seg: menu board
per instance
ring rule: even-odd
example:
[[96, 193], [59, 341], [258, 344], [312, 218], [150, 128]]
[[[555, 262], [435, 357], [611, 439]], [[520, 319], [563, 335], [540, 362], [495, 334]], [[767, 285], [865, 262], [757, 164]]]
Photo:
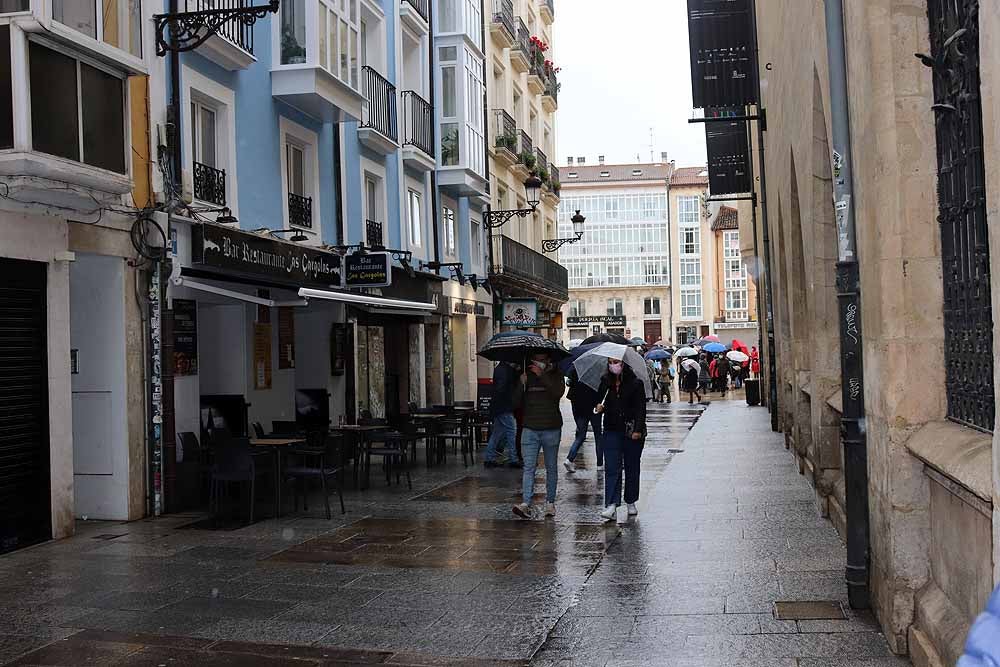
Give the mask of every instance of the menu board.
[[174, 337], [173, 354], [174, 376], [198, 375], [197, 313], [197, 304], [194, 300], [173, 299], [173, 331]]

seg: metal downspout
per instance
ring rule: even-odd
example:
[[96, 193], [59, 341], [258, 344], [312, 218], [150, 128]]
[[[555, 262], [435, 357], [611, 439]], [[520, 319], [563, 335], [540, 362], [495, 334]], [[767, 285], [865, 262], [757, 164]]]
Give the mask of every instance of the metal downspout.
[[[434, 149], [435, 167], [431, 172], [431, 198], [432, 212], [431, 216], [433, 245], [433, 262], [440, 262], [439, 235], [438, 225], [439, 213], [437, 175], [437, 141], [436, 137], [438, 108], [436, 98], [435, 78], [436, 72], [436, 57], [434, 15], [435, 2], [431, 1], [428, 3], [429, 45], [429, 96], [433, 111], [430, 134], [432, 151]], [[434, 272], [440, 273], [439, 269]]]

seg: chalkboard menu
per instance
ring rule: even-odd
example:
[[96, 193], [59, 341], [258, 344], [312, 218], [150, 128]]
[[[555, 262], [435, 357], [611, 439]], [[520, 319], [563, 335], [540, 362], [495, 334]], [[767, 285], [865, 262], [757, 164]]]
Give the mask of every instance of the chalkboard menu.
[[174, 348], [173, 359], [175, 376], [198, 375], [197, 315], [197, 306], [194, 300], [173, 299], [173, 320]]
[[372, 253], [360, 254], [356, 253], [346, 256], [345, 261], [345, 286], [349, 288], [372, 287], [388, 287], [392, 281], [391, 261], [388, 253]]

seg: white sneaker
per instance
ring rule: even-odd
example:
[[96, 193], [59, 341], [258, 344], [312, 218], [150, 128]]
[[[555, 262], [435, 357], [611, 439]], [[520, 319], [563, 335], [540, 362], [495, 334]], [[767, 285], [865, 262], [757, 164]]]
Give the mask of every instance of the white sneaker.
[[512, 509], [513, 513], [520, 518], [530, 520], [533, 518], [533, 511], [531, 506], [522, 502], [521, 504], [515, 505]]
[[556, 513], [555, 503], [546, 503], [544, 515], [546, 517], [555, 517]]
[[573, 461], [566, 459], [563, 463], [564, 467], [568, 473], [574, 473], [576, 469]]
[[600, 516], [606, 521], [611, 521], [615, 519], [616, 514], [617, 510], [617, 506], [613, 505], [608, 505], [605, 509], [600, 512]]
[[638, 516], [638, 511], [635, 503], [628, 503], [627, 506], [627, 512], [628, 516]]
[[597, 472], [603, 472], [605, 468], [604, 469], [604, 465], [598, 465], [596, 468]]
[[628, 523], [628, 513], [626, 507], [618, 507], [616, 512], [617, 516], [617, 523], [620, 525]]

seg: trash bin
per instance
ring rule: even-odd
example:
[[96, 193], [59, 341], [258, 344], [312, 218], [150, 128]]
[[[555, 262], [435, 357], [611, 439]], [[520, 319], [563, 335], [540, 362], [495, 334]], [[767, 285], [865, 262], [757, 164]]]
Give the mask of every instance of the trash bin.
[[749, 406], [757, 406], [761, 404], [760, 387], [760, 379], [748, 379], [744, 381], [746, 401]]

